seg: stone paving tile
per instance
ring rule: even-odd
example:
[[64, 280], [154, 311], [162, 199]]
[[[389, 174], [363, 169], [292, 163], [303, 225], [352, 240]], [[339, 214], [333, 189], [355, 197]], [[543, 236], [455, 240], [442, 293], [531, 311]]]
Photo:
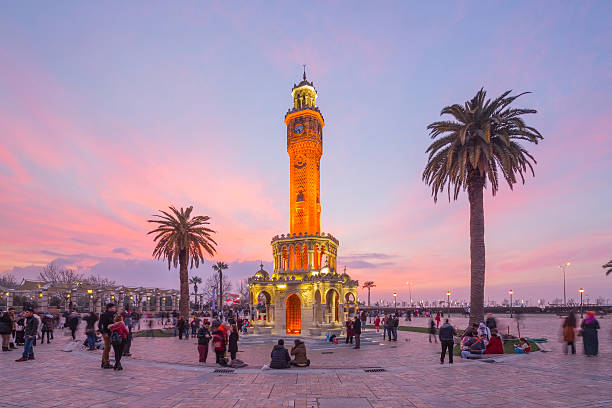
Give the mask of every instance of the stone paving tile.
[[[582, 343], [578, 342], [578, 355], [568, 357], [560, 352], [561, 345], [555, 340], [559, 330], [560, 319], [536, 317], [525, 319], [521, 334], [550, 338], [549, 353], [536, 353], [526, 356], [509, 356], [493, 364], [456, 359], [454, 366], [437, 364], [439, 345], [429, 343], [425, 334], [400, 332], [400, 341], [354, 350], [345, 348], [333, 349], [333, 354], [323, 354], [324, 350], [309, 351], [312, 369], [262, 372], [259, 367], [269, 360], [270, 347], [263, 345], [244, 345], [239, 356], [249, 364], [248, 370], [238, 370], [233, 374], [212, 374], [213, 365], [197, 366], [195, 342], [171, 338], [137, 339], [132, 347], [135, 358], [124, 359], [124, 372], [99, 369], [100, 352], [75, 351], [68, 353], [60, 351], [68, 339], [57, 335], [53, 344], [35, 347], [36, 360], [23, 363], [15, 363], [18, 352], [0, 353], [0, 363], [3, 385], [0, 389], [0, 407], [128, 407], [132, 408], [205, 406], [210, 407], [263, 407], [320, 408], [320, 404], [333, 398], [360, 398], [353, 401], [367, 401], [373, 408], [418, 407], [475, 407], [497, 405], [508, 407], [612, 407], [612, 340], [610, 320], [600, 319], [600, 355], [596, 359], [582, 356]], [[387, 372], [364, 373], [362, 367], [384, 366]], [[427, 325], [427, 319], [415, 319], [411, 325]]]

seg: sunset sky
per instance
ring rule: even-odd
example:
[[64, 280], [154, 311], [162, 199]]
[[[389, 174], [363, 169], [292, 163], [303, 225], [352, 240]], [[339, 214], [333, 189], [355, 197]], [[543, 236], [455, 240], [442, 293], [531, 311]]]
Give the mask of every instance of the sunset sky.
[[536, 176], [511, 191], [505, 184], [495, 198], [485, 191], [487, 270], [485, 298], [501, 301], [511, 287], [517, 299], [562, 298], [561, 262], [571, 261], [567, 274], [568, 297], [578, 298], [578, 288], [585, 287], [585, 298], [612, 298], [612, 277], [605, 278], [601, 265], [612, 258], [612, 104], [612, 2], [385, 2], [382, 8], [371, 2], [314, 2], [191, 2], [103, 2], [5, 3], [0, 12], [0, 272], [34, 278], [42, 266], [52, 261], [132, 285], [178, 287], [178, 272], [151, 258], [153, 245], [146, 220], [160, 208], [193, 205], [197, 214], [210, 215], [219, 245], [217, 256], [190, 273], [208, 278], [213, 260], [231, 263], [228, 275], [234, 282], [256, 272], [260, 259], [271, 270], [270, 237], [289, 231], [289, 164], [283, 118], [291, 103], [291, 86], [300, 80], [303, 63], [319, 93], [318, 104], [326, 121], [321, 172], [322, 229], [340, 239], [339, 262], [355, 279], [376, 281], [372, 299], [390, 299], [393, 291], [407, 301], [410, 280], [414, 299], [442, 298], [449, 289], [457, 299], [469, 299], [469, 213], [466, 193], [457, 202], [433, 202], [429, 188], [420, 180], [430, 140], [425, 126], [439, 119], [440, 108], [469, 99], [483, 86], [493, 97], [506, 90], [533, 92], [520, 98], [515, 106], [536, 108], [539, 114], [526, 118], [545, 136], [542, 144], [527, 147], [537, 159]]

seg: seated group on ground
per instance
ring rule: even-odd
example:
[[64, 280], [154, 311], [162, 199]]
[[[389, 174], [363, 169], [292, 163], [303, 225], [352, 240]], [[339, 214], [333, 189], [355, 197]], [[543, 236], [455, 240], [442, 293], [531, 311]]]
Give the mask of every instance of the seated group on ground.
[[[290, 353], [284, 346], [284, 340], [279, 338], [277, 345], [274, 346], [271, 355], [271, 361], [268, 368], [275, 369], [284, 369], [292, 367], [290, 366], [305, 367], [310, 366], [310, 361], [307, 357], [305, 343], [299, 339], [294, 339], [294, 346], [292, 347]], [[291, 360], [290, 354], [295, 357]]]

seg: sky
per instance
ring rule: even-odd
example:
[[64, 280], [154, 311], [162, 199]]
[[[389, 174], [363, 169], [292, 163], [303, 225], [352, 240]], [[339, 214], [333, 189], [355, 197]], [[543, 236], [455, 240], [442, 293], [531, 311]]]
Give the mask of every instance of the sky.
[[455, 299], [469, 299], [469, 208], [465, 192], [457, 201], [433, 201], [429, 187], [421, 181], [429, 138], [426, 125], [439, 119], [442, 107], [470, 99], [482, 86], [494, 97], [507, 90], [532, 92], [519, 98], [515, 105], [539, 111], [526, 119], [545, 136], [540, 144], [526, 147], [537, 159], [536, 176], [511, 190], [505, 184], [495, 197], [485, 191], [486, 299], [503, 300], [512, 288], [516, 298], [531, 300], [562, 298], [563, 281], [559, 265], [570, 260], [567, 270], [567, 297], [577, 298], [580, 286], [585, 288], [585, 298], [612, 298], [612, 278], [605, 278], [601, 265], [612, 258], [612, 140], [608, 132], [612, 127], [612, 3], [603, 1], [567, 2], [382, 2], [180, 2], [59, 2], [48, 8], [26, 2], [5, 3], [0, 12], [0, 272], [31, 279], [50, 261], [132, 285], [178, 287], [178, 272], [150, 256], [154, 247], [146, 220], [162, 208], [194, 205], [194, 213], [210, 216], [218, 244], [216, 256], [189, 273], [208, 278], [213, 261], [230, 262], [229, 276], [234, 282], [254, 274], [261, 260], [271, 270], [271, 237], [289, 231], [289, 171], [284, 116], [291, 105], [291, 87], [300, 80], [303, 63], [318, 92], [318, 104], [326, 121], [321, 169], [322, 229], [340, 239], [338, 265], [359, 281], [375, 280], [371, 300], [390, 299], [396, 290], [399, 300], [442, 299], [449, 289]]

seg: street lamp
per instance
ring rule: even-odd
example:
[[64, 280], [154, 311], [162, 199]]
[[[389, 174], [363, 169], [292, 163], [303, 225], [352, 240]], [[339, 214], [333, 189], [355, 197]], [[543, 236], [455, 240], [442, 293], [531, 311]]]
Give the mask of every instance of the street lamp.
[[580, 310], [581, 318], [583, 318], [583, 297], [584, 289], [582, 288], [579, 289], [580, 297]]
[[448, 290], [446, 294], [447, 296], [447, 302], [448, 312], [447, 314], [450, 319], [450, 298], [451, 292], [449, 291]]
[[510, 316], [512, 319], [513, 315], [513, 290], [509, 290], [510, 300]]
[[559, 268], [563, 270], [563, 286], [564, 302], [564, 306], [567, 306], [566, 297], [566, 267], [568, 267], [572, 264], [569, 261], [562, 265], [559, 265]]
[[397, 292], [395, 292], [393, 293], [394, 301], [394, 306], [397, 313]]

